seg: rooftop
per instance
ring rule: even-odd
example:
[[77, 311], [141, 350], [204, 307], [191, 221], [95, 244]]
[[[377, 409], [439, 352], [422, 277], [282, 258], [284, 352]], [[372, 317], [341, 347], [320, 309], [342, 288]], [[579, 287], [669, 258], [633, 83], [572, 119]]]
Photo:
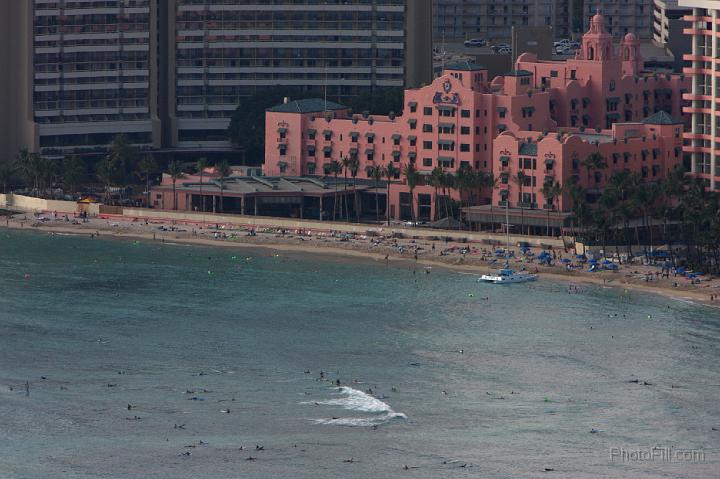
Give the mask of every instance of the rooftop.
[[451, 63], [446, 65], [445, 68], [446, 70], [469, 71], [475, 71], [486, 70], [487, 68], [483, 66], [476, 64], [469, 60], [460, 61]]
[[[223, 193], [227, 195], [248, 195], [291, 196], [300, 195], [325, 196], [335, 194], [335, 178], [327, 176], [284, 177], [256, 176], [233, 176], [225, 179]], [[202, 185], [203, 194], [209, 195], [220, 194], [220, 183], [218, 178], [206, 178]], [[200, 192], [200, 183], [192, 179], [188, 181], [179, 180], [175, 188], [179, 191], [187, 191]], [[355, 179], [354, 181], [348, 180], [348, 186], [352, 188], [354, 184], [358, 190], [363, 190], [372, 186], [370, 180]], [[337, 183], [344, 186], [344, 178], [337, 178]], [[155, 188], [168, 189], [169, 185], [161, 185]]]
[[683, 124], [683, 122], [674, 118], [666, 112], [662, 110], [646, 118], [643, 123], [647, 124], [656, 125], [668, 125]]
[[305, 99], [290, 101], [289, 102], [272, 107], [267, 110], [269, 112], [294, 113], [306, 113], [330, 111], [347, 109], [348, 107], [331, 101], [327, 101], [317, 98], [311, 98], [309, 99]]
[[599, 143], [609, 143], [613, 141], [613, 137], [611, 135], [596, 133], [573, 133], [570, 135], [575, 135], [579, 137], [585, 141], [592, 143], [597, 141]]
[[524, 76], [530, 76], [533, 74], [529, 71], [525, 70], [513, 70], [505, 74], [505, 76], [521, 77]]

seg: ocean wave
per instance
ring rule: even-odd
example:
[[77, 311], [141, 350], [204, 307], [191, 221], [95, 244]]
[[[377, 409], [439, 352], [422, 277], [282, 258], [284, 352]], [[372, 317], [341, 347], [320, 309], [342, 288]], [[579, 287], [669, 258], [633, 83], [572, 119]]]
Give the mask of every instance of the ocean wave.
[[331, 399], [311, 402], [303, 402], [303, 404], [308, 404], [337, 406], [347, 410], [362, 412], [372, 414], [366, 417], [347, 417], [343, 418], [335, 417], [327, 419], [314, 419], [315, 424], [354, 426], [370, 426], [379, 425], [395, 419], [407, 419], [406, 414], [395, 412], [388, 404], [373, 396], [362, 391], [348, 387], [340, 387], [335, 390], [335, 394], [340, 397], [335, 397]]

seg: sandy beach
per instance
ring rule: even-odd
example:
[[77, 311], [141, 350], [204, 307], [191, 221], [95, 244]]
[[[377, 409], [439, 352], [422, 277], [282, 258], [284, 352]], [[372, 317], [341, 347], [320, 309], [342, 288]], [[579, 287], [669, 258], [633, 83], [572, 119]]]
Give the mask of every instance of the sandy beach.
[[[17, 213], [0, 223], [1, 227], [58, 234], [73, 234], [116, 239], [151, 241], [237, 248], [262, 248], [280, 252], [305, 253], [360, 258], [389, 263], [403, 262], [420, 267], [438, 267], [479, 275], [499, 268], [503, 262], [489, 245], [422, 239], [394, 238], [390, 232], [383, 236], [351, 235], [329, 231], [293, 231], [268, 228], [254, 230], [228, 225], [185, 224], [173, 226], [170, 222], [137, 220], [131, 221], [127, 218], [89, 218], [83, 221], [45, 213], [39, 220], [31, 214]], [[672, 275], [663, 279], [660, 266], [636, 264], [623, 264], [618, 271], [587, 272], [587, 265], [577, 262], [573, 251], [556, 251], [557, 260], [553, 266], [540, 265], [531, 257], [519, 257], [510, 259], [510, 267], [539, 273], [541, 279], [569, 283], [569, 293], [573, 285], [590, 284], [613, 288], [658, 294], [674, 299], [693, 302], [720, 308], [720, 279], [705, 276], [699, 283], [694, 284], [686, 277]], [[562, 258], [573, 259], [572, 269], [560, 262]], [[535, 255], [541, 251], [536, 248], [532, 251]]]

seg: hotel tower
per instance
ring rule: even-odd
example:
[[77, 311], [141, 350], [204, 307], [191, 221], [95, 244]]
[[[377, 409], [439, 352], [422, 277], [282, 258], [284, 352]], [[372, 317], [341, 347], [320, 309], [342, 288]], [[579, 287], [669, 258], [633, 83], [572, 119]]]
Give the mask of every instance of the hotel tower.
[[691, 15], [684, 17], [689, 23], [684, 32], [692, 37], [692, 53], [683, 58], [692, 64], [684, 70], [692, 79], [692, 91], [684, 97], [692, 102], [685, 111], [692, 116], [691, 132], [686, 134], [686, 142], [685, 151], [691, 156], [691, 174], [703, 179], [708, 187], [715, 190], [720, 189], [720, 122], [718, 118], [720, 108], [716, 102], [720, 94], [720, 11], [720, 1], [702, 0], [680, 0], [680, 6], [693, 8]]
[[360, 92], [385, 87], [417, 86], [431, 81], [431, 0], [0, 0], [0, 59], [8, 69], [0, 80], [0, 162], [13, 158], [22, 146], [55, 158], [71, 154], [102, 154], [116, 133], [124, 133], [138, 147], [153, 151], [224, 152], [235, 157], [226, 132], [232, 112], [248, 97], [267, 85], [325, 89], [331, 99], [346, 100]]

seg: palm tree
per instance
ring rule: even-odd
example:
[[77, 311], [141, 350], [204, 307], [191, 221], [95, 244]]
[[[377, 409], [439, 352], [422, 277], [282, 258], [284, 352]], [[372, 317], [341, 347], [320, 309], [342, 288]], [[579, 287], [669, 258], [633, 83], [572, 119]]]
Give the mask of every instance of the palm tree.
[[583, 229], [587, 219], [589, 217], [585, 189], [581, 186], [577, 180], [573, 179], [565, 184], [564, 190], [571, 202], [572, 208], [572, 219], [577, 225], [579, 230]]
[[388, 162], [388, 164], [383, 171], [387, 179], [387, 195], [386, 199], [387, 203], [387, 225], [390, 226], [390, 189], [391, 183], [397, 173], [397, 170], [392, 163], [393, 162]]
[[0, 165], [0, 184], [2, 184], [3, 190], [3, 194], [7, 194], [7, 185], [10, 180], [13, 176], [15, 172], [15, 165], [10, 162], [2, 162]]
[[405, 177], [406, 183], [409, 189], [410, 199], [410, 207], [411, 219], [414, 224], [416, 222], [414, 206], [414, 190], [418, 184], [420, 179], [420, 176], [413, 163], [407, 163], [403, 169], [403, 174]]
[[366, 169], [367, 176], [372, 177], [374, 181], [375, 195], [375, 203], [376, 221], [379, 222], [379, 183], [382, 178], [384, 174], [383, 168], [380, 166], [369, 165]]
[[341, 217], [342, 215], [342, 210], [344, 206], [345, 218], [349, 222], [349, 218], [347, 202], [347, 180], [348, 172], [350, 164], [350, 157], [346, 154], [340, 161], [342, 169], [344, 176], [344, 191], [343, 200], [341, 206]]
[[606, 160], [601, 154], [597, 152], [593, 152], [586, 157], [582, 162], [582, 166], [586, 168], [589, 181], [590, 177], [591, 171], [604, 169], [608, 167]]
[[442, 178], [444, 174], [442, 167], [436, 166], [431, 173], [430, 179], [431, 183], [434, 188], [434, 213], [433, 220], [436, 221], [439, 219], [439, 204], [438, 197], [439, 189], [442, 184]]
[[110, 199], [110, 191], [111, 187], [117, 184], [117, 180], [120, 174], [117, 162], [109, 155], [108, 155], [96, 164], [96, 174], [99, 180], [103, 185], [105, 189], [105, 202], [108, 203]]
[[524, 231], [524, 201], [523, 194], [525, 183], [529, 176], [522, 171], [518, 171], [515, 177], [513, 177], [513, 181], [519, 186], [519, 203], [521, 211], [521, 235]]
[[[546, 181], [543, 185], [540, 191], [546, 200], [546, 205], [550, 205], [554, 207], [555, 200], [559, 198], [562, 193], [562, 187], [560, 183], [555, 181]], [[550, 208], [546, 208], [547, 213], [546, 236], [550, 236], [550, 225], [549, 227], [550, 219]]]
[[224, 192], [224, 187], [225, 181], [232, 175], [232, 170], [227, 160], [223, 160], [215, 166], [216, 172], [219, 176], [218, 180], [220, 185], [220, 203], [219, 208], [221, 214], [223, 212]]
[[82, 161], [76, 156], [66, 156], [63, 160], [62, 168], [63, 172], [62, 178], [65, 189], [70, 193], [74, 192], [77, 186], [82, 180], [85, 173], [85, 167]]
[[108, 156], [110, 157], [111, 161], [115, 163], [116, 175], [115, 181], [118, 186], [126, 186], [130, 180], [131, 174], [135, 169], [136, 159], [136, 150], [129, 142], [125, 135], [120, 134], [115, 136], [109, 148]]
[[337, 179], [339, 174], [342, 170], [342, 166], [340, 162], [336, 160], [332, 160], [329, 166], [329, 171], [333, 174], [335, 187], [333, 209], [333, 221], [337, 220], [336, 219], [336, 212], [338, 204], [338, 188]]
[[356, 154], [352, 154], [349, 159], [348, 166], [353, 180], [354, 204], [354, 208], [356, 216], [356, 222], [360, 223], [360, 215], [359, 198], [357, 193], [357, 189], [356, 178], [358, 173], [359, 167], [359, 161]]
[[202, 212], [205, 212], [206, 202], [205, 197], [203, 194], [203, 182], [205, 170], [209, 165], [206, 157], [202, 157], [197, 160], [196, 164], [196, 168], [198, 171], [200, 179], [200, 194], [201, 198]]
[[143, 156], [139, 163], [138, 167], [142, 177], [145, 181], [146, 207], [149, 208], [151, 203], [150, 196], [150, 191], [149, 187], [150, 183], [150, 178], [151, 174], [158, 171], [159, 167], [153, 155], [148, 154]]
[[176, 184], [177, 180], [183, 177], [182, 168], [180, 164], [177, 160], [172, 160], [169, 165], [168, 170], [172, 180], [173, 204], [173, 210], [177, 210], [177, 201]]
[[24, 148], [17, 154], [16, 161], [17, 168], [28, 187], [32, 186], [32, 190], [34, 194], [38, 194], [40, 186], [40, 178], [43, 169], [42, 158], [37, 153], [31, 153], [28, 149]]
[[[483, 186], [491, 189], [492, 190], [496, 189], [498, 187], [500, 179], [497, 177], [495, 177], [493, 173], [487, 173], [483, 175]], [[491, 227], [494, 232], [494, 205], [492, 199], [492, 191], [491, 192], [490, 208], [491, 214]]]

